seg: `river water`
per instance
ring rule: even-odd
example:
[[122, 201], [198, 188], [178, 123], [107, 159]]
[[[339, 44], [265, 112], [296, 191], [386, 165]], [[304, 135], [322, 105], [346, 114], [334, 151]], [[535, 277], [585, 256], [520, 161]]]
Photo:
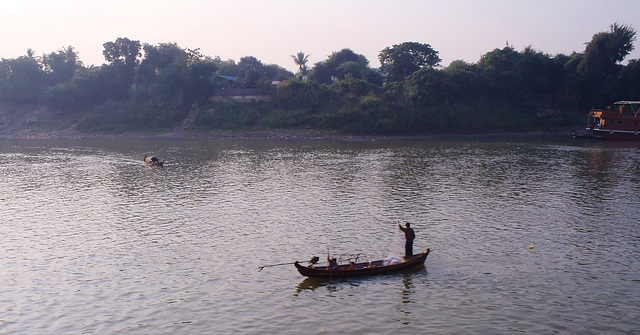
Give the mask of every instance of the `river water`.
[[[640, 144], [554, 139], [386, 141], [296, 141], [2, 140], [0, 147], [0, 334], [390, 334], [499, 334], [506, 333], [565, 334], [640, 333]], [[300, 276], [292, 265], [260, 267], [318, 256], [356, 254], [371, 260], [403, 255], [404, 239], [395, 222], [411, 222], [417, 234], [414, 251], [432, 248], [425, 267], [406, 273], [342, 280], [310, 280]], [[145, 166], [142, 157], [151, 153], [167, 161], [164, 168]]]

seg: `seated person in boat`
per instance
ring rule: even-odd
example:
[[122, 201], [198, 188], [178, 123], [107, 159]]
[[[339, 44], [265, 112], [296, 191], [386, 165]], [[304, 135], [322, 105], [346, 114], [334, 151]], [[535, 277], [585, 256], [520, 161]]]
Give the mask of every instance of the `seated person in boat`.
[[336, 258], [331, 258], [331, 260], [328, 256], [327, 259], [329, 263], [328, 270], [334, 270], [338, 269], [338, 265], [337, 260]]

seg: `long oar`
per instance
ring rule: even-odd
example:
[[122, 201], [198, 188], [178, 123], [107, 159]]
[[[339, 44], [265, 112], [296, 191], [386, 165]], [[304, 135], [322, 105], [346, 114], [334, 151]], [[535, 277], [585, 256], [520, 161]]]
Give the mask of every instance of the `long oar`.
[[[266, 267], [273, 267], [277, 266], [290, 265], [296, 263], [294, 262], [286, 262], [288, 263], [283, 263], [273, 264], [261, 266], [259, 268], [259, 272], [263, 270]], [[308, 261], [301, 261], [298, 263], [308, 263], [315, 264], [318, 262], [319, 258], [315, 256]]]
[[[266, 267], [273, 267], [277, 266], [290, 265], [296, 263], [294, 262], [286, 262], [288, 263], [283, 263], [273, 264], [261, 266], [259, 267], [259, 271], [261, 271]], [[304, 261], [307, 262], [309, 261]]]

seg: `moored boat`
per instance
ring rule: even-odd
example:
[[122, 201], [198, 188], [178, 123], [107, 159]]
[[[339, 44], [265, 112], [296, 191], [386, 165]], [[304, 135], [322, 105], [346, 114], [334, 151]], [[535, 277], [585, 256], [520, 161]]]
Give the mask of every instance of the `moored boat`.
[[145, 156], [143, 161], [149, 165], [156, 166], [163, 166], [164, 162], [165, 161], [159, 161], [159, 159], [157, 157], [153, 156]]
[[616, 101], [615, 108], [606, 110], [600, 109], [590, 109], [588, 123], [586, 128], [594, 138], [602, 139], [621, 140], [640, 140], [640, 101]]
[[354, 263], [338, 265], [336, 267], [308, 265], [304, 266], [295, 261], [294, 264], [300, 274], [307, 277], [326, 278], [332, 278], [356, 276], [375, 275], [398, 272], [420, 266], [423, 266], [430, 251], [428, 247], [424, 253], [414, 255], [404, 261], [396, 262], [391, 262], [383, 260], [368, 262]]

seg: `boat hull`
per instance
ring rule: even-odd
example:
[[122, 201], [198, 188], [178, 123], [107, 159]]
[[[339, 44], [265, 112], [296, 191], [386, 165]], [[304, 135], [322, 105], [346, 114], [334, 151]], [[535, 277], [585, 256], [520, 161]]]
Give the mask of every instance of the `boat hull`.
[[156, 157], [152, 156], [145, 156], [144, 158], [144, 162], [151, 166], [157, 166], [162, 167], [164, 163], [164, 161], [159, 161]]
[[342, 265], [337, 268], [339, 269], [330, 269], [327, 267], [303, 266], [296, 262], [294, 264], [300, 274], [304, 276], [318, 278], [334, 278], [358, 276], [368, 276], [392, 273], [423, 266], [430, 251], [428, 248], [424, 253], [418, 254], [413, 256], [404, 262], [387, 265], [383, 265], [383, 261], [376, 261], [369, 263], [362, 263], [354, 264], [352, 268], [348, 265]]
[[629, 131], [606, 129], [593, 129], [593, 137], [595, 138], [609, 140], [640, 140], [640, 131]]

